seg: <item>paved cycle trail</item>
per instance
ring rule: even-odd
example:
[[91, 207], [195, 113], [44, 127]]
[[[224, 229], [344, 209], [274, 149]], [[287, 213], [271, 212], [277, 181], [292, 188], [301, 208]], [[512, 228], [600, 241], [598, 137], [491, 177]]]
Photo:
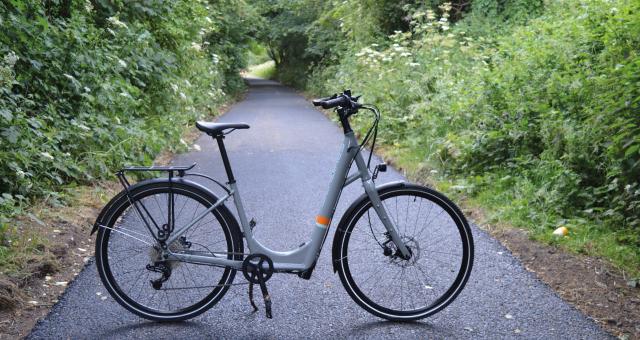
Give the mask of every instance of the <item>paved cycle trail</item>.
[[[452, 304], [436, 315], [418, 322], [394, 323], [379, 319], [365, 312], [350, 299], [331, 267], [331, 241], [337, 222], [344, 211], [362, 192], [361, 185], [354, 183], [345, 189], [341, 197], [330, 233], [311, 280], [307, 281], [293, 275], [277, 274], [268, 283], [273, 302], [273, 320], [266, 319], [261, 299], [257, 299], [260, 311], [253, 314], [247, 298], [247, 286], [234, 286], [220, 302], [209, 311], [190, 321], [178, 323], [156, 323], [144, 320], [126, 311], [109, 296], [100, 281], [93, 261], [79, 274], [46, 318], [39, 322], [28, 338], [33, 339], [136, 339], [277, 338], [475, 338], [602, 339], [611, 337], [589, 319], [563, 301], [547, 286], [526, 270], [505, 248], [483, 231], [473, 227], [476, 248], [474, 268], [466, 288]], [[256, 236], [263, 244], [278, 250], [293, 249], [309, 238], [316, 214], [322, 202], [342, 141], [342, 133], [339, 127], [311, 106], [307, 100], [292, 90], [273, 81], [249, 79], [250, 89], [245, 99], [232, 107], [219, 121], [224, 122], [245, 122], [251, 125], [251, 129], [234, 131], [226, 139], [226, 145], [248, 215], [257, 221]], [[215, 144], [210, 137], [202, 135], [197, 141], [200, 149], [175, 157], [173, 164], [199, 163], [196, 170], [224, 180], [224, 170]], [[401, 174], [391, 168], [379, 177], [378, 183], [404, 179]]]

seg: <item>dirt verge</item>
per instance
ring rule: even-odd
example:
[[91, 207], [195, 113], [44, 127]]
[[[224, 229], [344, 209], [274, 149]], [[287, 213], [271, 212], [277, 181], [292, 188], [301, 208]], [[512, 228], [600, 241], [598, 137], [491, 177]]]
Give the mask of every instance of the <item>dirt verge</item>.
[[534, 273], [544, 282], [555, 290], [562, 298], [593, 319], [609, 332], [622, 338], [640, 339], [640, 288], [634, 287], [628, 283], [629, 279], [621, 272], [611, 264], [601, 259], [571, 254], [555, 247], [546, 245], [530, 240], [525, 230], [500, 228], [496, 230], [486, 229], [514, 254], [523, 264], [527, 270]]
[[38, 320], [46, 314], [93, 254], [93, 241], [89, 233], [95, 218], [108, 197], [112, 196], [117, 190], [116, 182], [101, 182], [94, 186], [77, 189], [73, 201], [80, 203], [65, 207], [55, 206], [42, 202], [30, 208], [30, 212], [11, 221], [12, 225], [25, 237], [29, 237], [24, 243], [35, 241], [35, 250], [31, 253], [25, 251], [15, 263], [22, 267], [9, 273], [5, 272], [0, 273], [0, 339], [13, 339], [25, 337]]

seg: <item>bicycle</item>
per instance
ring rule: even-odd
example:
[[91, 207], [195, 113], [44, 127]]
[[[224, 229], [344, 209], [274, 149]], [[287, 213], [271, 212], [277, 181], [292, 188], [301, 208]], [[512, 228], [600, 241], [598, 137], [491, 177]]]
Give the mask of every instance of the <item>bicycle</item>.
[[[468, 223], [459, 208], [444, 195], [426, 187], [402, 182], [392, 182], [377, 187], [374, 182], [380, 172], [386, 171], [386, 163], [379, 164], [370, 172], [371, 156], [374, 150], [380, 114], [376, 107], [361, 104], [347, 89], [342, 94], [312, 101], [314, 105], [327, 109], [335, 108], [344, 131], [344, 141], [324, 202], [316, 218], [310, 241], [290, 251], [274, 251], [262, 245], [253, 235], [255, 220], [248, 221], [223, 140], [231, 131], [250, 128], [248, 124], [197, 122], [197, 128], [216, 140], [228, 180], [225, 184], [203, 174], [188, 172], [195, 166], [127, 167], [116, 173], [124, 189], [101, 210], [91, 233], [98, 231], [96, 241], [96, 264], [101, 280], [112, 297], [126, 309], [144, 318], [159, 321], [177, 321], [195, 317], [215, 305], [233, 284], [237, 272], [241, 271], [249, 286], [249, 299], [254, 311], [258, 310], [253, 298], [253, 286], [259, 284], [268, 318], [272, 318], [271, 299], [266, 284], [274, 273], [296, 274], [304, 279], [310, 279], [326, 239], [342, 189], [360, 179], [365, 191], [345, 212], [338, 224], [332, 246], [332, 264], [347, 292], [358, 305], [378, 317], [398, 321], [417, 320], [437, 313], [453, 301], [465, 286], [473, 265], [473, 238]], [[374, 113], [374, 121], [361, 143], [357, 141], [348, 119], [362, 109]], [[124, 173], [158, 171], [169, 175], [131, 184]], [[190, 176], [206, 178], [226, 192], [220, 199], [209, 189], [189, 179]], [[234, 202], [239, 222], [224, 203], [231, 197]], [[366, 164], [361, 152], [370, 140], [371, 148]], [[349, 174], [354, 161], [358, 170]]]

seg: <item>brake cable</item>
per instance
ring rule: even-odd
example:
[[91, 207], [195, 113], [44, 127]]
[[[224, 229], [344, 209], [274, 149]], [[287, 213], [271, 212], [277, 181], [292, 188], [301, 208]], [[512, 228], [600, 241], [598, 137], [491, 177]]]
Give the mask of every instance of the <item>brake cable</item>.
[[365, 146], [368, 142], [371, 137], [373, 137], [370, 151], [367, 162], [367, 167], [370, 171], [370, 164], [374, 151], [377, 138], [379, 119], [380, 121], [380, 114], [378, 109], [374, 105], [369, 106], [365, 105], [360, 106], [374, 113], [375, 117], [374, 123], [372, 125], [365, 136], [360, 146], [360, 150], [363, 150]]
[[[369, 156], [367, 162], [367, 167], [370, 171], [370, 164], [374, 151], [377, 138], [378, 128], [380, 117], [379, 111], [376, 106], [370, 105], [363, 105], [360, 107], [370, 111], [374, 113], [375, 117], [374, 123], [372, 125], [365, 136], [360, 146], [360, 150], [364, 149], [364, 147], [372, 136], [372, 141]], [[367, 210], [367, 217], [370, 230], [374, 239], [382, 249], [387, 249], [377, 238], [372, 226], [370, 212], [371, 211]]]

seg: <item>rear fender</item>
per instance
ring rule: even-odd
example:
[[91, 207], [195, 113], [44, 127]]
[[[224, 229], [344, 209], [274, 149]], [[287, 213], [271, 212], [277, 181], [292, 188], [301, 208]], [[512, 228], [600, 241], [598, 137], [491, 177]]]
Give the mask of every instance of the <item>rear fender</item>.
[[[126, 191], [123, 190], [111, 199], [98, 215], [90, 234], [93, 235], [98, 229], [100, 225], [105, 223], [110, 220], [109, 212], [112, 210], [111, 208], [115, 203], [120, 201], [126, 195]], [[217, 196], [212, 191], [198, 183], [182, 178], [174, 178], [170, 181], [173, 183], [179, 183], [192, 186], [208, 195], [213, 202], [217, 202]], [[157, 178], [155, 179], [145, 180], [132, 185], [129, 188], [129, 192], [135, 192], [139, 187], [159, 183], [169, 183], [169, 178]], [[215, 209], [219, 209], [222, 214], [228, 213], [228, 216], [234, 216], [223, 203]]]

